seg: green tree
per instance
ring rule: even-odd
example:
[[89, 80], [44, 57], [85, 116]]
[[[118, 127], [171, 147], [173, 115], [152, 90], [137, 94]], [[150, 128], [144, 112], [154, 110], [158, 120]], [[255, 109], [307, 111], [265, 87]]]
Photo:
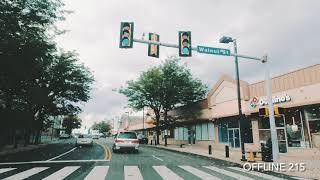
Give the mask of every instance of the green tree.
[[[41, 131], [52, 123], [48, 119], [49, 116], [76, 114], [80, 112], [79, 102], [85, 102], [89, 100], [90, 87], [93, 81], [93, 77], [88, 68], [78, 62], [78, 58], [75, 52], [70, 52], [59, 49], [53, 40], [54, 36], [58, 35], [62, 32], [55, 27], [55, 23], [64, 19], [65, 10], [63, 8], [64, 4], [59, 0], [4, 0], [0, 2], [0, 106], [1, 123], [5, 125], [0, 127], [0, 133], [7, 132], [8, 136], [0, 136], [0, 143], [9, 138], [9, 143], [16, 142], [15, 137], [16, 128], [24, 131], [27, 140], [31, 131], [36, 130], [36, 135], [35, 142], [38, 143]], [[1, 140], [2, 137], [7, 139]]]
[[[207, 92], [207, 86], [202, 83], [199, 79], [193, 78], [191, 73], [189, 69], [184, 65], [180, 65], [177, 60], [171, 59], [167, 59], [163, 64], [157, 67], [152, 68], [144, 72], [142, 72], [137, 80], [132, 80], [127, 82], [127, 87], [119, 90], [120, 93], [125, 95], [128, 99], [128, 105], [135, 109], [140, 110], [144, 107], [150, 107], [154, 111], [156, 119], [157, 135], [157, 141], [159, 144], [160, 124], [160, 120], [161, 112], [163, 112], [164, 122], [166, 123], [168, 120], [168, 111], [181, 106], [187, 106], [193, 104], [198, 101], [204, 98]], [[167, 143], [166, 138], [165, 140], [165, 146]]]
[[103, 122], [95, 123], [94, 124], [91, 128], [94, 130], [98, 130], [100, 134], [101, 133], [105, 133], [104, 134], [109, 132], [111, 130], [111, 126], [110, 124], [105, 122], [106, 121], [101, 121]]
[[81, 124], [82, 120], [80, 118], [75, 115], [68, 115], [64, 117], [62, 124], [62, 126], [66, 128], [66, 134], [69, 134], [70, 135], [73, 129], [77, 129], [81, 127]]

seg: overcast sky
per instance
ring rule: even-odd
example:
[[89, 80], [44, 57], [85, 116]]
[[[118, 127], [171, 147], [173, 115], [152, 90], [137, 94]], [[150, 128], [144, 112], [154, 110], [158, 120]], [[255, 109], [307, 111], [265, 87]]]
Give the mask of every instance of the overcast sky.
[[[134, 38], [141, 38], [143, 33], [154, 32], [159, 33], [161, 41], [178, 44], [178, 31], [185, 30], [192, 31], [192, 46], [203, 45], [233, 49], [231, 44], [219, 44], [219, 38], [226, 35], [237, 39], [239, 54], [243, 54], [260, 57], [267, 52], [271, 62], [273, 76], [314, 64], [320, 63], [320, 1], [316, 0], [284, 0], [280, 1], [276, 0], [261, 1], [251, 0], [232, 1], [224, 0], [203, 0], [199, 1], [183, 0], [121, 0], [65, 0], [66, 8], [75, 12], [66, 16], [67, 20], [57, 25], [61, 28], [69, 31], [56, 39], [60, 47], [78, 52], [80, 60], [92, 70], [96, 80], [92, 94], [92, 98], [84, 107], [81, 116], [85, 125], [89, 126], [95, 122], [121, 115], [125, 111], [126, 101], [125, 97], [111, 90], [126, 84], [127, 80], [136, 78], [142, 72], [153, 66], [161, 63], [166, 57], [179, 54], [176, 49], [160, 47], [160, 59], [147, 57], [147, 45], [134, 43], [134, 49], [119, 49], [119, 30], [121, 21], [133, 21], [135, 25]], [[182, 58], [181, 61], [187, 63], [195, 77], [199, 78], [211, 88], [223, 73], [234, 77], [234, 58], [204, 55], [194, 52], [192, 58]], [[240, 79], [250, 82], [263, 80], [264, 76], [262, 63], [241, 59], [240, 66]]]

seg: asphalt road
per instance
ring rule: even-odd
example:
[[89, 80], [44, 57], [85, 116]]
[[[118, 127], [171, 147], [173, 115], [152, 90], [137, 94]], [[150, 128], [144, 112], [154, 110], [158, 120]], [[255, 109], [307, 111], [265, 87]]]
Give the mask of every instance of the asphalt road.
[[183, 154], [141, 145], [138, 153], [111, 153], [112, 139], [103, 139], [95, 140], [93, 147], [74, 147], [75, 139], [62, 140], [55, 143], [30, 152], [23, 152], [5, 157], [0, 157], [0, 179], [12, 179], [16, 180], [23, 179], [68, 179], [88, 179], [97, 180], [101, 179], [120, 180], [138, 180], [142, 179], [151, 180], [159, 180], [163, 179], [170, 180], [188, 179], [192, 180], [205, 179], [274, 179], [281, 178], [288, 179], [288, 176], [280, 176], [275, 174], [269, 175], [256, 172], [242, 172], [242, 169], [238, 167], [234, 164], [219, 160], [211, 160], [191, 155]]

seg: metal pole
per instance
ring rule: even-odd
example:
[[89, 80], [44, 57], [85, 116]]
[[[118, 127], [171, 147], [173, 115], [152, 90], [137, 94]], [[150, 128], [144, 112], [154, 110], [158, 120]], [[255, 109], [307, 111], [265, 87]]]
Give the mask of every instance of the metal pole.
[[[179, 46], [175, 44], [168, 43], [164, 43], [156, 41], [145, 40], [139, 39], [133, 39], [134, 43], [135, 42], [146, 44], [152, 44], [162, 46], [174, 48], [179, 48]], [[230, 56], [238, 57], [248, 59], [260, 61], [263, 59], [260, 58], [251, 56], [243, 55], [235, 53], [230, 53]], [[197, 47], [193, 47], [195, 46], [191, 47], [192, 50], [197, 51]]]
[[145, 131], [144, 122], [144, 106], [143, 108], [143, 135], [145, 135]]
[[267, 59], [267, 55], [265, 55], [263, 59], [263, 61], [265, 65], [265, 76], [266, 82], [265, 86], [266, 86], [267, 97], [269, 109], [269, 115], [270, 127], [271, 135], [272, 147], [273, 161], [277, 161], [277, 160], [279, 157], [279, 153], [278, 142], [276, 132], [277, 134], [276, 130], [274, 114], [274, 108], [272, 100], [272, 87], [269, 67], [269, 63]]
[[[241, 99], [240, 86], [239, 69], [238, 60], [238, 56], [235, 56], [235, 68], [236, 72], [237, 90], [237, 95], [238, 107], [239, 117], [238, 117], [240, 132], [241, 148], [242, 156], [241, 161], [245, 161], [247, 160], [245, 156], [244, 139], [243, 133], [242, 131], [243, 129], [241, 128], [242, 114]], [[234, 53], [237, 54], [237, 43], [236, 39], [233, 40], [234, 48]]]

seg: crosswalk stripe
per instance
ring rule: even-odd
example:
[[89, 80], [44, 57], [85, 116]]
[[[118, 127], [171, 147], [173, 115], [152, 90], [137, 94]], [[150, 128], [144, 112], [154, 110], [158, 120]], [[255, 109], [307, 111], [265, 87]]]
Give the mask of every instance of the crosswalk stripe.
[[266, 174], [255, 171], [247, 171], [241, 168], [235, 167], [228, 167], [228, 168], [238, 171], [250, 174], [261, 177], [266, 179], [273, 180], [283, 180], [283, 178], [279, 178], [275, 176], [273, 176]]
[[31, 176], [41, 172], [49, 168], [50, 167], [35, 167], [37, 168], [33, 168], [19, 173], [9, 177], [8, 177], [3, 180], [22, 180], [27, 178]]
[[50, 180], [63, 179], [68, 176], [79, 168], [81, 167], [79, 166], [69, 166], [65, 167], [56, 172], [45, 178], [43, 179], [46, 180]]
[[109, 168], [109, 166], [95, 166], [91, 171], [86, 177], [84, 180], [93, 180], [91, 179], [98, 180], [104, 180], [108, 172]]
[[1, 168], [0, 170], [0, 174], [3, 173], [16, 169], [17, 168]]
[[161, 177], [165, 180], [183, 180], [183, 178], [182, 178], [176, 174], [168, 168], [165, 166], [153, 166], [153, 167]]
[[124, 179], [127, 180], [143, 180], [143, 178], [138, 167], [139, 166], [124, 166]]
[[219, 168], [212, 166], [204, 166], [205, 168], [221, 173], [227, 176], [232, 177], [236, 179], [240, 179], [251, 180], [255, 180], [252, 178], [248, 178], [250, 177], [245, 176], [235, 173], [234, 173], [230, 171], [225, 170], [221, 168]]
[[220, 178], [216, 177], [205, 172], [199, 170], [190, 166], [178, 166], [181, 168], [187, 171], [200, 178], [204, 180], [220, 180]]

